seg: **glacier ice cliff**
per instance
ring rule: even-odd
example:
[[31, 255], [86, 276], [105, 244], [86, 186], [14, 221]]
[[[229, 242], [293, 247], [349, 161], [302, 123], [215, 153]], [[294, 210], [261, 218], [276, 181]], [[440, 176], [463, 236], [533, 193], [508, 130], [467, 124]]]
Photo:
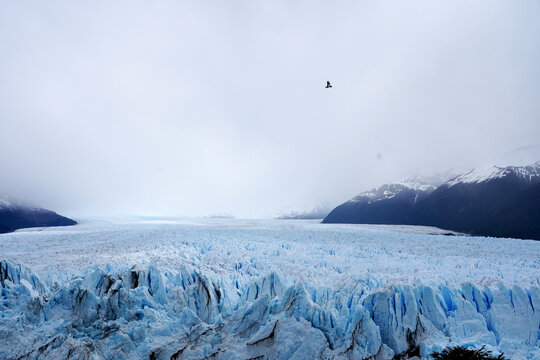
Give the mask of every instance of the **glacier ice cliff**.
[[467, 282], [458, 287], [409, 285], [383, 286], [361, 280], [351, 287], [332, 289], [306, 283], [290, 275], [274, 272], [261, 277], [248, 277], [235, 273], [223, 275], [185, 265], [173, 270], [151, 266], [96, 266], [66, 280], [42, 279], [23, 266], [7, 261], [0, 261], [0, 359], [210, 359], [393, 359], [417, 356], [424, 358], [448, 345], [485, 346], [496, 353], [503, 352], [513, 359], [540, 359], [540, 288], [534, 287], [506, 286], [502, 283], [479, 287]]

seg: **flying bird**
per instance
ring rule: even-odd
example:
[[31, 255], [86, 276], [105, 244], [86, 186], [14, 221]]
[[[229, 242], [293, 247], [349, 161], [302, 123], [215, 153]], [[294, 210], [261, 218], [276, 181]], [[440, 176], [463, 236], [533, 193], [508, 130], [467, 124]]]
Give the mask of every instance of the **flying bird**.
[[330, 82], [331, 81], [327, 81], [326, 87], [324, 88], [332, 88], [332, 86]]

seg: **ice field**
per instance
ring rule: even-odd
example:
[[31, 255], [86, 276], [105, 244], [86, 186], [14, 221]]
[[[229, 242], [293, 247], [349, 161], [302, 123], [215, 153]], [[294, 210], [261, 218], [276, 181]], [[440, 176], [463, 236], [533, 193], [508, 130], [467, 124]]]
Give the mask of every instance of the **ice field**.
[[427, 358], [431, 352], [452, 345], [482, 346], [513, 359], [540, 359], [540, 241], [440, 235], [447, 231], [423, 227], [321, 224], [316, 221], [290, 220], [194, 219], [173, 221], [116, 220], [112, 221], [85, 220], [73, 227], [29, 229], [1, 235], [0, 280], [2, 295], [0, 305], [0, 359], [208, 359], [391, 359], [397, 356]]

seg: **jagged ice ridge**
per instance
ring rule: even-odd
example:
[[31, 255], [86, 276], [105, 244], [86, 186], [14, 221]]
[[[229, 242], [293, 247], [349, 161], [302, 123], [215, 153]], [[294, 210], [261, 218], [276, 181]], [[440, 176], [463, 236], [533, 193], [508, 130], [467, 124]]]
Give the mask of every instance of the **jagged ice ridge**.
[[[414, 248], [431, 240], [448, 241], [464, 250], [474, 241], [486, 253], [501, 244], [500, 239], [430, 236], [420, 233], [393, 232], [389, 227], [332, 226], [333, 232], [322, 230], [314, 223], [283, 226], [278, 222], [264, 222], [230, 230], [235, 221], [207, 221], [206, 225], [159, 226], [161, 236], [155, 235], [156, 225], [144, 226], [131, 233], [134, 245], [113, 238], [102, 240], [125, 247], [125, 252], [161, 250], [165, 258], [152, 264], [132, 265], [118, 262], [114, 254], [94, 266], [71, 265], [73, 272], [64, 277], [47, 267], [44, 260], [35, 266], [37, 273], [11, 260], [0, 262], [0, 358], [159, 359], [200, 359], [213, 356], [219, 359], [247, 359], [251, 358], [294, 359], [330, 358], [341, 359], [391, 359], [398, 354], [424, 357], [451, 344], [478, 346], [485, 345], [496, 352], [503, 351], [514, 359], [534, 359], [539, 357], [540, 293], [538, 282], [538, 248], [535, 242], [508, 240], [517, 257], [514, 263], [501, 263], [508, 254], [492, 259], [496, 267], [486, 267], [473, 261], [455, 262], [478, 275], [470, 282], [456, 269], [457, 280], [451, 281], [452, 274], [423, 276], [425, 281], [414, 280], [415, 268], [404, 267], [401, 281], [393, 271], [394, 260], [408, 261], [407, 247], [415, 257]], [[388, 272], [363, 277], [341, 272], [346, 254], [364, 250], [367, 257], [348, 255], [358, 263], [386, 252]], [[76, 246], [89, 250], [101, 240], [98, 235], [91, 241], [92, 226], [83, 231], [50, 230], [49, 237], [69, 236], [77, 242], [62, 255], [72, 254]], [[31, 243], [45, 240], [48, 232], [26, 231], [2, 236], [7, 242], [7, 256], [18, 258], [13, 241], [27, 238]], [[207, 234], [189, 244], [176, 240], [195, 229]], [[425, 250], [440, 270], [448, 271], [450, 261], [434, 256], [437, 252]], [[186, 257], [167, 255], [169, 246], [176, 244], [183, 252], [194, 251]], [[305, 256], [309, 261], [286, 266], [290, 257]], [[217, 262], [213, 252], [223, 252], [222, 269], [210, 266]], [[508, 275], [521, 266], [530, 272], [513, 278]], [[130, 225], [108, 227], [109, 234], [114, 229], [128, 229]], [[352, 273], [359, 271], [350, 260], [348, 267]], [[313, 260], [325, 252], [319, 259], [329, 259], [325, 264]], [[277, 239], [264, 241], [257, 229], [267, 237]], [[260, 253], [269, 250], [265, 263]], [[381, 253], [371, 253], [378, 243]], [[47, 254], [47, 245], [42, 245], [41, 254]], [[315, 266], [302, 273], [301, 266]], [[336, 244], [348, 240], [341, 250]], [[409, 241], [400, 247], [396, 241]], [[489, 275], [487, 269], [500, 271]], [[528, 252], [532, 259], [521, 257]]]

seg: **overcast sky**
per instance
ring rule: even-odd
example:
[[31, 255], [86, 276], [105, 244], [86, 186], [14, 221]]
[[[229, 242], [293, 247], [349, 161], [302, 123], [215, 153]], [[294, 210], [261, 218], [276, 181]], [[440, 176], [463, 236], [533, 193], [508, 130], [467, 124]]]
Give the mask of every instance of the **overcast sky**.
[[[25, 197], [65, 214], [203, 215], [225, 213], [246, 217], [266, 217], [323, 204], [336, 205], [369, 188], [421, 172], [472, 166], [518, 147], [539, 143], [540, 129], [540, 1], [257, 1], [2, 1], [0, 9], [0, 190]], [[333, 83], [333, 89], [324, 89], [327, 79]]]

